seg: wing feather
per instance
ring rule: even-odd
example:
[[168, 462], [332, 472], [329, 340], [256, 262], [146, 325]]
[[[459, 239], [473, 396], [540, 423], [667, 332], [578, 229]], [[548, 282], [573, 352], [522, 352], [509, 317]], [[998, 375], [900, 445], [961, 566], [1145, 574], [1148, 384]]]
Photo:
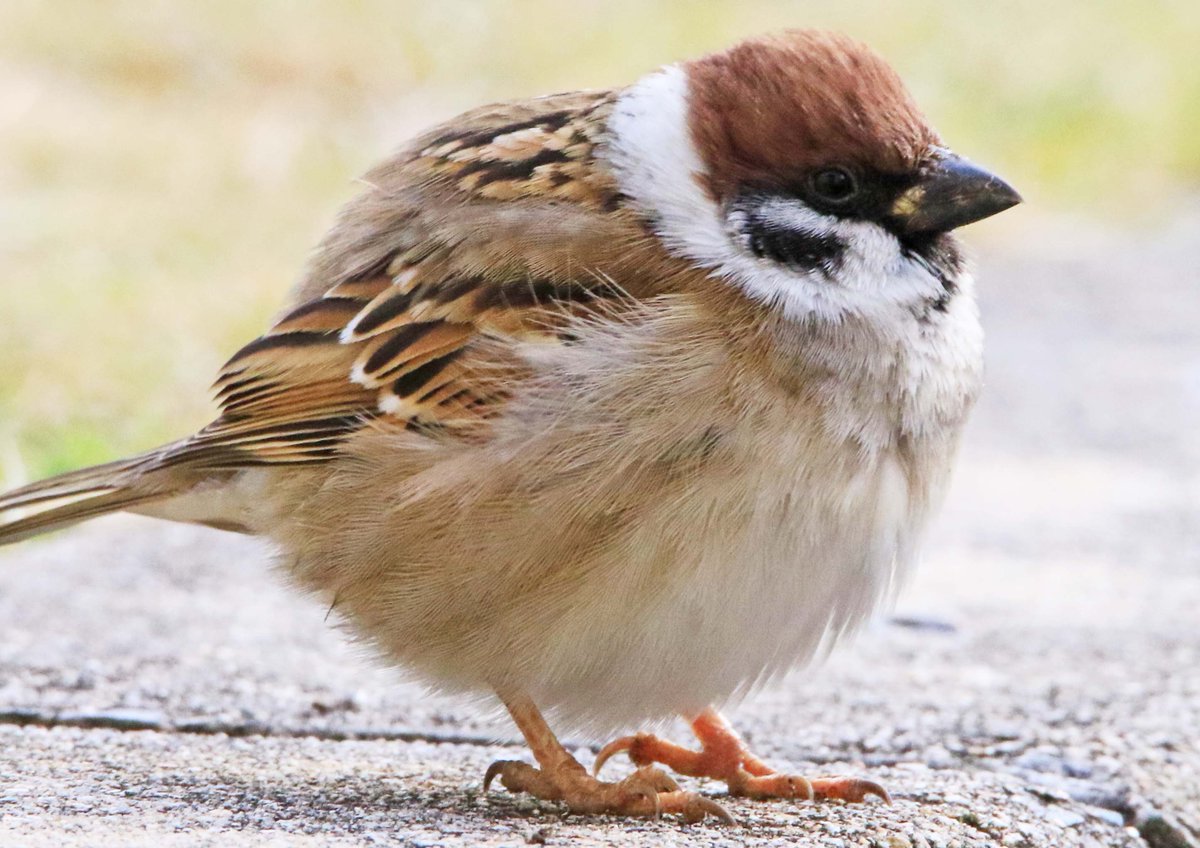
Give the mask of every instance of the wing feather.
[[480, 110], [420, 138], [411, 149], [366, 176], [367, 191], [349, 205], [314, 260], [291, 308], [262, 336], [242, 348], [224, 366], [215, 387], [222, 414], [165, 460], [210, 467], [323, 462], [336, 455], [340, 445], [364, 427], [397, 427], [441, 438], [477, 438], [503, 406], [526, 367], [513, 350], [520, 342], [564, 343], [571, 318], [655, 292], [644, 280], [662, 277], [632, 246], [650, 241], [635, 214], [620, 207], [620, 195], [610, 174], [592, 158], [602, 140], [614, 96], [604, 92], [562, 95], [527, 103]]

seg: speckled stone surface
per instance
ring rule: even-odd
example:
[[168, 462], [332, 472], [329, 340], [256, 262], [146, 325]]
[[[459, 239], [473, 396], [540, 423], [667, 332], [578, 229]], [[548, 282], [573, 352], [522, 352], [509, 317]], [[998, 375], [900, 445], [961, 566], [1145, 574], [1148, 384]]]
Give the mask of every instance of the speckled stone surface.
[[[896, 803], [855, 806], [728, 801], [740, 827], [579, 818], [519, 796], [479, 792], [482, 772], [495, 757], [525, 756], [509, 723], [475, 704], [433, 697], [378, 663], [325, 620], [325, 608], [285, 587], [260, 543], [215, 532], [120, 516], [0, 553], [0, 846], [527, 845], [1094, 846], [1200, 846], [1200, 379], [1200, 286], [1177, 269], [1200, 267], [1195, 217], [1174, 233], [1137, 237], [1048, 227], [1043, 240], [995, 250], [981, 259], [983, 308], [989, 335], [989, 385], [969, 435], [955, 489], [894, 619], [880, 621], [820, 667], [803, 671], [733, 709], [732, 718], [759, 752], [776, 765], [810, 774], [846, 772], [871, 776], [889, 786]], [[719, 796], [720, 786], [688, 784]]]

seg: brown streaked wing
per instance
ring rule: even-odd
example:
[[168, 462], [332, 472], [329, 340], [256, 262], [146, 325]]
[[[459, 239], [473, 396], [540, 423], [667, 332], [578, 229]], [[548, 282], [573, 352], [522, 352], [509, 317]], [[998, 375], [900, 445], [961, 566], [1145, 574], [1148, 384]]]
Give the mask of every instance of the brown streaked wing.
[[304, 305], [284, 316], [268, 333], [241, 349], [225, 366], [215, 388], [223, 411], [218, 419], [178, 450], [168, 461], [213, 468], [263, 464], [320, 462], [334, 455], [341, 441], [363, 426], [401, 426], [439, 436], [476, 436], [507, 399], [506, 385], [522, 371], [519, 363], [498, 357], [496, 339], [559, 343], [557, 331], [570, 317], [587, 313], [602, 299], [612, 302], [625, 296], [614, 287], [598, 282], [590, 286], [573, 281], [514, 279], [500, 281], [474, 276], [452, 278], [405, 293], [393, 283], [359, 284], [353, 298], [345, 285], [333, 288], [328, 296]]
[[[572, 270], [553, 270], [533, 254], [548, 244], [542, 220], [562, 217], [566, 205], [592, 216], [611, 210], [619, 198], [608, 170], [592, 166], [593, 149], [600, 141], [613, 96], [602, 92], [561, 95], [527, 103], [481, 109], [424, 136], [411, 150], [367, 175], [368, 191], [349, 206], [321, 249], [295, 307], [227, 362], [216, 383], [220, 417], [164, 459], [168, 462], [219, 468], [259, 464], [319, 462], [331, 458], [349, 435], [366, 426], [397, 426], [444, 437], [473, 438], [502, 406], [523, 367], [496, 340], [555, 341], [566, 319], [626, 295], [572, 258]], [[490, 247], [477, 228], [464, 235], [442, 216], [449, 210], [485, 222], [513, 202], [549, 201], [531, 216], [529, 245], [510, 237]], [[479, 262], [489, 250], [504, 258], [502, 269]]]

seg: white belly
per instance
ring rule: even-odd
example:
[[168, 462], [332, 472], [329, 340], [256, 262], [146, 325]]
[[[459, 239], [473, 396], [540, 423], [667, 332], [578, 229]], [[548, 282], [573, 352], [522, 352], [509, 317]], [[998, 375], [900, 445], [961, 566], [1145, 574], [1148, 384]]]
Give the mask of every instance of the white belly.
[[[915, 527], [908, 482], [898, 461], [883, 454], [843, 479], [815, 479], [794, 471], [784, 477], [777, 462], [747, 473], [741, 481], [718, 475], [699, 482], [686, 499], [664, 505], [631, 535], [622, 568], [609, 571], [605, 593], [585, 595], [588, 612], [571, 616], [545, 661], [546, 674], [535, 694], [543, 702], [558, 705], [561, 718], [597, 731], [679, 713], [698, 712], [707, 705], [729, 700], [819, 654], [860, 623], [884, 599], [910, 557]], [[612, 639], [613, 621], [621, 622], [621, 639]]]

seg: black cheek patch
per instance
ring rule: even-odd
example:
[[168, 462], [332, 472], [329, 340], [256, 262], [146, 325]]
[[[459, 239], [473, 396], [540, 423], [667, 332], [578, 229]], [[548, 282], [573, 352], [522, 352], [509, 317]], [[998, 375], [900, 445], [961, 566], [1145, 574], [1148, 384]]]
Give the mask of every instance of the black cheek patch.
[[742, 230], [748, 248], [757, 257], [771, 260], [779, 264], [809, 272], [820, 270], [831, 274], [840, 267], [847, 248], [845, 242], [831, 234], [822, 234], [800, 229], [789, 228], [773, 221], [764, 220], [750, 213]]
[[749, 194], [736, 200], [730, 212], [730, 221], [743, 244], [754, 256], [803, 272], [822, 272], [830, 276], [839, 270], [849, 247], [842, 239], [831, 233], [822, 233], [794, 225], [765, 209], [775, 198], [769, 195]]

